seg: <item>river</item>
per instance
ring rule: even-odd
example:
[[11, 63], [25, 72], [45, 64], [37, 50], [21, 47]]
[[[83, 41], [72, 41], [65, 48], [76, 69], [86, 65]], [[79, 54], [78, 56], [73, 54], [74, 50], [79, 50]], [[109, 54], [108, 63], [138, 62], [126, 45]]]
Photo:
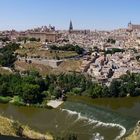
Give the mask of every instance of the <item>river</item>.
[[140, 110], [139, 112], [140, 104], [140, 97], [130, 98], [125, 98], [119, 99], [121, 98], [113, 99], [115, 98], [105, 99], [92, 99], [84, 97], [73, 97], [75, 98], [70, 98], [70, 100], [66, 102], [58, 109], [54, 109], [50, 110], [41, 108], [27, 107], [22, 107], [16, 106], [9, 104], [0, 104], [0, 113], [4, 116], [11, 118], [31, 127], [32, 128], [43, 133], [49, 132], [56, 136], [63, 136], [67, 140], [69, 134], [75, 134], [78, 136], [78, 140], [93, 140], [96, 138], [107, 140], [113, 140], [118, 139], [125, 134], [131, 131], [134, 126], [139, 119], [140, 121]]

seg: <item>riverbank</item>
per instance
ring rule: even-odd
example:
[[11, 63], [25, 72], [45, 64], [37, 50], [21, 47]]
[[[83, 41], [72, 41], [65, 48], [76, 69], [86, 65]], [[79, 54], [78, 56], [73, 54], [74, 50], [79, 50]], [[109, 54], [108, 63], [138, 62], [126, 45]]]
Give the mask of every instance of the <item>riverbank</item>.
[[25, 138], [31, 140], [35, 139], [40, 140], [53, 140], [53, 136], [52, 136], [49, 134], [42, 134], [33, 130], [27, 126], [22, 125], [18, 122], [15, 121], [2, 116], [0, 116], [0, 135], [11, 136], [16, 137], [20, 137]]
[[[47, 101], [49, 100], [43, 100], [45, 101], [41, 104], [28, 104], [24, 102], [23, 101], [19, 96], [10, 97], [8, 96], [6, 97], [0, 96], [0, 103], [6, 104], [6, 103], [15, 105], [20, 106], [34, 107], [43, 108], [51, 109], [56, 108], [61, 104], [64, 102], [59, 102], [59, 101], [55, 103], [55, 101], [54, 103], [52, 99], [51, 101], [53, 102]], [[49, 103], [50, 102], [50, 105], [47, 105], [47, 103]]]
[[[107, 98], [93, 99], [89, 97], [79, 96], [73, 96], [69, 97], [69, 95], [66, 102], [65, 102], [61, 105], [61, 109], [66, 109], [74, 112], [74, 113], [70, 114], [68, 112], [59, 110], [59, 108], [57, 109], [49, 109], [32, 106], [22, 106], [12, 105], [12, 103], [6, 104], [1, 104], [0, 110], [3, 115], [7, 117], [12, 116], [14, 120], [18, 120], [20, 122], [24, 124], [27, 124], [32, 128], [42, 133], [46, 133], [46, 131], [48, 131], [52, 133], [55, 137], [60, 136], [68, 137], [69, 133], [73, 133], [77, 132], [78, 133], [83, 133], [77, 135], [80, 140], [84, 140], [91, 137], [93, 132], [94, 133], [95, 133], [95, 129], [91, 131], [94, 125], [95, 121], [100, 121], [105, 123], [106, 124], [110, 123], [114, 125], [109, 128], [105, 126], [107, 125], [101, 126], [103, 125], [99, 125], [96, 131], [96, 132], [101, 134], [101, 136], [103, 136], [108, 140], [112, 140], [112, 137], [119, 136], [120, 134], [120, 127], [115, 127], [117, 126], [113, 124], [119, 124], [127, 129], [127, 131], [126, 136], [134, 126], [139, 119], [140, 113], [138, 112], [139, 108], [140, 99], [139, 97], [115, 98]], [[110, 135], [110, 129], [115, 131], [113, 132], [111, 137]], [[87, 122], [86, 123], [84, 119], [83, 121], [83, 117], [87, 117]], [[49, 101], [44, 102], [44, 104], [50, 103], [49, 102]], [[89, 123], [88, 119], [92, 120], [89, 125]], [[89, 129], [91, 133], [90, 135], [89, 133]], [[133, 117], [135, 118], [136, 116], [136, 121]], [[81, 117], [78, 115], [81, 114]], [[113, 109], [113, 111], [111, 110], [109, 109]], [[77, 113], [75, 114], [75, 110]], [[82, 126], [86, 126], [85, 130], [85, 127]], [[71, 128], [71, 130], [68, 129]], [[71, 100], [73, 101], [68, 101]], [[78, 118], [80, 117], [81, 119]], [[76, 119], [76, 124], [75, 122]], [[70, 126], [73, 125], [75, 126]], [[75, 129], [76, 126], [76, 131]]]
[[121, 140], [140, 140], [140, 121], [139, 121], [131, 134], [130, 134]]
[[51, 100], [46, 104], [49, 106], [53, 108], [57, 108], [62, 104], [63, 104], [64, 101], [58, 100]]
[[[13, 120], [17, 120], [23, 124], [27, 124], [30, 127], [37, 131], [45, 134], [46, 132], [50, 132], [55, 137], [63, 137], [68, 140], [69, 135], [72, 134], [76, 134], [78, 138], [78, 139], [82, 140], [91, 139], [93, 134], [100, 133], [100, 135], [104, 137], [105, 139], [106, 140], [113, 140], [115, 137], [120, 136], [120, 131], [122, 131], [122, 129], [114, 124], [119, 124], [129, 129], [133, 128], [138, 120], [132, 120], [134, 119], [111, 111], [106, 109], [101, 109], [101, 108], [78, 102], [71, 102], [67, 101], [63, 103], [63, 104], [60, 108], [56, 109], [50, 109], [33, 107], [19, 106], [14, 105], [10, 104], [0, 104], [0, 113], [4, 115], [3, 116], [7, 117], [12, 116]], [[62, 109], [65, 109], [73, 112], [74, 113], [70, 114], [66, 111], [62, 111]], [[102, 122], [107, 125], [102, 125], [101, 121]], [[110, 126], [110, 123], [113, 123], [113, 125]], [[108, 127], [108, 122], [109, 124], [110, 127]], [[112, 132], [110, 136], [110, 131]]]

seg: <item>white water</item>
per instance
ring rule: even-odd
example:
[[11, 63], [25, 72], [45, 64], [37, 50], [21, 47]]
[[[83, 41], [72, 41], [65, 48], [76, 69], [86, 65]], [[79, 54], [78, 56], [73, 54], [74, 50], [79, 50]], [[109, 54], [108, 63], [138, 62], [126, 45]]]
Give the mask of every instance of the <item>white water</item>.
[[[78, 115], [78, 117], [76, 121], [78, 120], [82, 120], [80, 119], [85, 120], [89, 120], [87, 121], [91, 124], [96, 124], [96, 127], [100, 126], [109, 127], [116, 127], [121, 129], [120, 133], [121, 134], [114, 139], [117, 140], [118, 140], [124, 136], [126, 132], [126, 130], [122, 125], [113, 123], [105, 123], [97, 120], [91, 119], [87, 117], [80, 115], [82, 114], [78, 112], [65, 109], [62, 109], [62, 111], [66, 111], [67, 112], [71, 115]], [[96, 138], [98, 139], [94, 138], [97, 140], [101, 140], [104, 138], [100, 137], [102, 138]]]

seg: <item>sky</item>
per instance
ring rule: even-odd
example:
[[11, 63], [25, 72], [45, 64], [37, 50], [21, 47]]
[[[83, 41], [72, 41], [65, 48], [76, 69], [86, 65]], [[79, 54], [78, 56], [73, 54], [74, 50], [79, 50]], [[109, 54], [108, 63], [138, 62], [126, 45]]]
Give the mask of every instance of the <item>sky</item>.
[[68, 29], [70, 20], [72, 20], [74, 29], [87, 29], [96, 30], [94, 29], [101, 30], [109, 30], [119, 28], [127, 27], [128, 22], [130, 22], [130, 21], [135, 24], [140, 24], [140, 0], [0, 0], [0, 30], [13, 29], [20, 30], [24, 30], [29, 28], [38, 27], [45, 25], [49, 25], [50, 24], [56, 27], [56, 29]]

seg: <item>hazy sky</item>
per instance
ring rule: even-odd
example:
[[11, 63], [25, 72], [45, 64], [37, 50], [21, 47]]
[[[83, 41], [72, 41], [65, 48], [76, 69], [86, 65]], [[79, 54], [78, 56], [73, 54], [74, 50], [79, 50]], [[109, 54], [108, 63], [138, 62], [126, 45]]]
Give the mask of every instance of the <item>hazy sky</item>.
[[39, 26], [52, 24], [52, 25], [56, 26], [56, 29], [68, 29], [69, 25], [70, 19], [73, 21], [73, 25], [75, 29], [110, 29], [118, 28], [122, 27], [126, 27], [129, 21], [130, 21], [131, 19], [132, 23], [140, 24], [140, 0], [0, 0], [0, 30], [8, 29], [12, 29], [13, 28], [19, 30], [35, 27]]

